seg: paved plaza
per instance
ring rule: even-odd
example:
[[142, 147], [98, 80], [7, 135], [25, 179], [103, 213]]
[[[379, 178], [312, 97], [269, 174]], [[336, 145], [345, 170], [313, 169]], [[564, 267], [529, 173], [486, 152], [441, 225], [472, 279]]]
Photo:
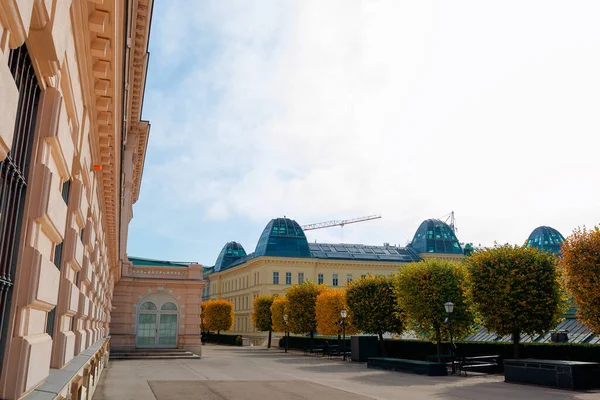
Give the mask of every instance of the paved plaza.
[[293, 353], [286, 354], [275, 349], [230, 347], [210, 345], [203, 347], [203, 357], [199, 360], [141, 360], [111, 361], [100, 382], [93, 400], [142, 399], [159, 400], [176, 399], [180, 400], [195, 399], [239, 399], [243, 400], [300, 399], [354, 400], [363, 399], [525, 399], [529, 400], [576, 399], [600, 399], [600, 391], [575, 392], [532, 386], [505, 383], [501, 375], [483, 375], [475, 374], [468, 376], [429, 377], [417, 375], [368, 369], [364, 363], [354, 363]]

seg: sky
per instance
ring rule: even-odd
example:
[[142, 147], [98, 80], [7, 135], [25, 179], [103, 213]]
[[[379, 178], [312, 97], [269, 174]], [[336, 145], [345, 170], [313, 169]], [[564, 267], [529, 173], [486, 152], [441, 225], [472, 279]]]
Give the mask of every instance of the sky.
[[129, 231], [128, 255], [178, 261], [195, 261], [210, 267], [227, 241], [239, 241], [250, 254], [271, 218], [286, 216], [303, 224], [381, 214], [381, 220], [306, 232], [309, 242], [407, 245], [423, 220], [455, 213], [458, 240], [488, 246], [497, 243], [522, 244], [535, 227], [548, 224], [567, 236], [578, 226], [594, 226], [600, 222], [599, 148], [600, 140], [600, 1], [512, 1], [288, 0], [154, 0], [150, 41], [150, 58], [143, 112], [151, 127], [141, 190]]

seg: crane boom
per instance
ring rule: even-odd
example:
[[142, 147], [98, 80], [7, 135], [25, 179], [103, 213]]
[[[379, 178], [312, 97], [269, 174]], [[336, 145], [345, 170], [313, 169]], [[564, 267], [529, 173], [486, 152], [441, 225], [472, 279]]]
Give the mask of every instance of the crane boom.
[[343, 227], [345, 225], [349, 224], [362, 222], [382, 218], [382, 215], [372, 215], [353, 219], [343, 220], [335, 220], [305, 225], [301, 227], [304, 231], [311, 230], [327, 228], [334, 226], [339, 226]]

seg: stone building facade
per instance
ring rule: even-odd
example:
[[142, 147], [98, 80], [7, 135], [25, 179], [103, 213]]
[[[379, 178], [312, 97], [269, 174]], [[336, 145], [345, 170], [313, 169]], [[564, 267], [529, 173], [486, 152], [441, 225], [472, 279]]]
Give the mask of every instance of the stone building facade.
[[121, 279], [114, 288], [113, 307], [110, 326], [111, 334], [111, 347], [116, 350], [131, 351], [137, 348], [151, 349], [156, 348], [182, 348], [201, 356], [200, 329], [200, 307], [202, 290], [207, 283], [202, 276], [202, 266], [198, 264], [191, 264], [130, 257], [123, 264]]
[[126, 257], [127, 228], [132, 215], [132, 205], [138, 197], [150, 123], [140, 120], [148, 57], [147, 52], [153, 0], [0, 0], [0, 369], [0, 399], [15, 399], [35, 394], [36, 398], [90, 399], [108, 357], [108, 332], [115, 284], [121, 280], [121, 266]]

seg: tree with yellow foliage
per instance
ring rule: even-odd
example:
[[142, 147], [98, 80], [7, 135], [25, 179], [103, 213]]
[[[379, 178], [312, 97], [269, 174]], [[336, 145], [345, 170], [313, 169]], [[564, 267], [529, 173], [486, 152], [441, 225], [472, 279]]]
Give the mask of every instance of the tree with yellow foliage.
[[227, 331], [233, 329], [234, 319], [234, 310], [233, 303], [230, 301], [222, 299], [216, 299], [214, 300], [209, 300], [203, 303], [204, 309], [202, 320], [206, 329], [210, 331], [216, 331], [219, 337], [221, 331]]
[[273, 303], [275, 297], [268, 295], [264, 295], [255, 298], [253, 304], [252, 319], [253, 323], [257, 330], [263, 332], [268, 331], [268, 348], [272, 347], [271, 346], [272, 326], [272, 322], [271, 307]]
[[[341, 310], [348, 309], [346, 302], [346, 289], [326, 289], [318, 295], [316, 299], [316, 312], [317, 330], [321, 335], [330, 336], [336, 335], [339, 337], [342, 330], [342, 325]], [[350, 318], [348, 316], [345, 320], [346, 330], [346, 334], [353, 334], [357, 332]]]
[[559, 265], [565, 273], [567, 287], [573, 296], [578, 308], [577, 317], [597, 335], [600, 335], [600, 227], [596, 226], [592, 229], [578, 228], [566, 239], [561, 248], [562, 256], [559, 260]]
[[452, 316], [453, 334], [455, 339], [462, 339], [473, 331], [475, 318], [474, 308], [468, 292], [468, 274], [465, 265], [450, 261], [431, 258], [421, 261], [402, 266], [394, 278], [399, 310], [404, 310], [407, 326], [424, 339], [435, 341], [437, 348], [438, 354], [442, 354], [441, 341], [450, 338], [449, 324], [445, 321], [448, 316], [444, 304], [451, 301], [454, 305]]
[[304, 283], [294, 285], [288, 289], [286, 296], [288, 300], [287, 310], [288, 318], [288, 328], [291, 333], [302, 334], [309, 333], [311, 338], [311, 349], [313, 346], [314, 333], [317, 327], [316, 316], [316, 297], [326, 289], [326, 285], [318, 285], [310, 281], [305, 281]]
[[281, 296], [274, 298], [271, 308], [271, 315], [272, 327], [273, 331], [278, 332], [285, 332], [286, 326], [283, 316], [287, 313], [287, 297]]
[[566, 307], [566, 297], [561, 282], [562, 278], [557, 266], [556, 257], [550, 252], [523, 246], [511, 246], [507, 244], [482, 251], [477, 251], [465, 260], [468, 267], [472, 293], [478, 314], [482, 317], [485, 328], [500, 335], [512, 335], [514, 347], [514, 357], [518, 359], [520, 334], [542, 334], [555, 327]]

